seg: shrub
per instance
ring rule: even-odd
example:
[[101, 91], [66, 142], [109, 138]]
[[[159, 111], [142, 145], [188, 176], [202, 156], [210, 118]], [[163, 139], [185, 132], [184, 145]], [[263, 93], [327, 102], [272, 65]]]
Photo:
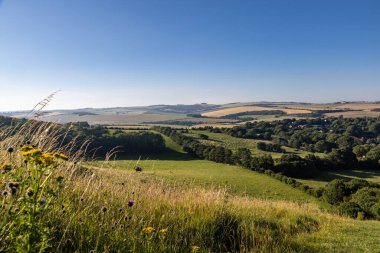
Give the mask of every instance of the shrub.
[[353, 195], [352, 196], [352, 201], [356, 202], [365, 212], [376, 218], [380, 218], [380, 189], [374, 188], [370, 188], [366, 187], [359, 190]]
[[333, 204], [337, 204], [340, 202], [342, 202], [345, 195], [346, 190], [345, 185], [343, 180], [337, 180], [337, 179], [328, 183], [323, 193], [323, 197], [328, 203]]
[[338, 210], [340, 214], [348, 216], [352, 218], [356, 218], [358, 217], [358, 213], [363, 211], [359, 205], [357, 203], [353, 202], [343, 202], [338, 208]]
[[346, 190], [350, 193], [348, 194], [352, 194], [356, 192], [360, 189], [369, 186], [369, 182], [365, 180], [361, 179], [353, 179], [349, 181], [345, 184], [346, 186]]

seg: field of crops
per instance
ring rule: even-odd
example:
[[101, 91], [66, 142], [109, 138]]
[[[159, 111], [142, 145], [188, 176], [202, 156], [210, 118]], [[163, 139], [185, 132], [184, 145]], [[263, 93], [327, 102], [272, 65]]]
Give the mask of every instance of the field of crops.
[[201, 115], [208, 117], [219, 117], [226, 116], [226, 115], [238, 113], [252, 111], [265, 111], [276, 110], [280, 110], [288, 114], [302, 114], [309, 113], [312, 111], [305, 109], [295, 109], [283, 107], [270, 107], [250, 106], [240, 106], [238, 107], [226, 108], [212, 111], [204, 113]]

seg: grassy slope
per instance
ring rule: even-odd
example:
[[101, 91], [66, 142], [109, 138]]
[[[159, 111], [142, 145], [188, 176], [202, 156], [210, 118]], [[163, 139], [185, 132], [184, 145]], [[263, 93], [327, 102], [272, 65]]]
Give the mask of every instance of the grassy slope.
[[[106, 171], [115, 177], [120, 178], [122, 174], [127, 173], [135, 174], [130, 170], [137, 163], [144, 168], [144, 172], [136, 177], [139, 181], [144, 183], [161, 179], [179, 191], [186, 189], [196, 189], [210, 184], [219, 185], [228, 185], [228, 191], [236, 193], [231, 195], [233, 210], [242, 222], [251, 224], [252, 228], [260, 234], [260, 230], [267, 226], [269, 237], [277, 238], [279, 236], [284, 241], [270, 250], [267, 246], [258, 251], [267, 252], [288, 252], [292, 251], [309, 252], [376, 252], [380, 250], [380, 221], [357, 221], [319, 212], [315, 205], [318, 201], [303, 193], [264, 175], [236, 167], [200, 160], [191, 160], [182, 150], [180, 146], [167, 137], [165, 137], [167, 147], [172, 151], [158, 157], [152, 157], [147, 160], [126, 159], [106, 163], [96, 162], [96, 166], [114, 167], [114, 169]], [[305, 217], [314, 217], [317, 221], [317, 231], [313, 231], [313, 226], [306, 225], [304, 233], [293, 234], [286, 230], [294, 226], [299, 228], [305, 220]], [[311, 207], [292, 203], [293, 201], [312, 202]], [[199, 222], [202, 223], [205, 218], [198, 217], [199, 214], [192, 213], [193, 220], [200, 218]], [[262, 201], [257, 199], [251, 199], [251, 196], [277, 200]], [[202, 212], [208, 217], [212, 204]], [[248, 194], [248, 198], [240, 199], [234, 196]], [[201, 200], [205, 197], [196, 194]], [[277, 228], [281, 233], [276, 235]], [[291, 246], [283, 246], [289, 242]], [[257, 240], [262, 239], [259, 234]]]
[[[222, 133], [212, 133], [208, 131], [192, 130], [190, 136], [198, 137], [198, 134], [205, 134], [209, 136], [209, 140], [200, 140], [205, 143], [210, 143], [210, 144], [223, 146], [234, 150], [245, 147], [250, 149], [253, 155], [268, 154], [272, 155], [273, 158], [278, 158], [282, 156], [282, 153], [268, 152], [257, 149], [257, 142], [271, 142], [269, 141], [257, 140], [238, 138]], [[283, 147], [287, 153], [298, 154], [296, 155], [304, 156], [312, 153], [287, 147]], [[317, 155], [322, 155], [321, 153]]]
[[[97, 249], [109, 248], [123, 252], [130, 248], [135, 252], [190, 252], [190, 245], [200, 245], [203, 252], [230, 252], [223, 247], [228, 247], [230, 239], [240, 243], [240, 252], [378, 252], [380, 248], [380, 221], [357, 221], [326, 213], [312, 205], [295, 203], [284, 201], [263, 200], [252, 198], [245, 198], [226, 194], [222, 191], [204, 190], [196, 185], [185, 187], [154, 179], [147, 173], [138, 173], [121, 169], [105, 170], [97, 169], [93, 172], [98, 176], [92, 177], [90, 185], [87, 178], [79, 178], [76, 186], [71, 187], [76, 192], [74, 196], [69, 195], [65, 197], [65, 204], [73, 214], [69, 214], [73, 222], [68, 225], [70, 219], [62, 214], [60, 208], [53, 219], [58, 221], [63, 227], [68, 226], [66, 237], [79, 242], [81, 253], [93, 248], [93, 242], [99, 241]], [[156, 228], [168, 228], [168, 234], [162, 244], [153, 239], [152, 246], [140, 230], [147, 225]], [[102, 205], [106, 205], [109, 210], [100, 227], [94, 221], [100, 218], [99, 211]], [[119, 208], [124, 208], [131, 219], [124, 223], [124, 214], [118, 212]], [[126, 207], [127, 200], [133, 197], [136, 202], [133, 208]], [[85, 205], [77, 204], [79, 196], [84, 196]], [[121, 226], [112, 227], [121, 219]]]
[[303, 180], [298, 180], [310, 186], [315, 187], [321, 187], [325, 185], [329, 182], [335, 179], [349, 179], [356, 178], [363, 179], [380, 184], [380, 171], [368, 171], [352, 170], [349, 170], [345, 171], [334, 171], [322, 172], [321, 175], [315, 178], [311, 179]]
[[195, 159], [183, 152], [181, 147], [170, 138], [163, 135], [168, 151], [164, 154], [148, 157], [144, 156], [140, 157], [127, 157], [107, 163], [101, 162], [95, 162], [95, 167], [108, 167], [122, 169], [132, 170], [137, 164], [144, 169], [144, 173], [156, 177], [163, 177], [177, 183], [192, 184], [209, 187], [219, 187], [226, 188], [230, 193], [242, 196], [246, 195], [266, 199], [286, 200], [303, 203], [315, 203], [319, 205], [324, 205], [314, 198], [303, 192], [293, 188], [285, 184], [266, 175], [238, 167], [205, 160]]
[[[144, 169], [144, 173], [157, 177], [163, 177], [171, 180], [177, 183], [179, 182], [187, 184], [192, 184], [209, 187], [225, 187], [231, 193], [238, 195], [245, 195], [267, 199], [272, 199], [294, 201], [303, 203], [308, 202], [318, 203], [316, 199], [300, 191], [282, 183], [268, 176], [234, 166], [225, 165], [203, 160], [157, 160], [153, 158], [148, 160], [137, 160], [135, 159], [114, 161], [104, 165], [108, 167], [128, 169], [133, 169], [136, 163]], [[101, 163], [96, 166], [103, 166]]]

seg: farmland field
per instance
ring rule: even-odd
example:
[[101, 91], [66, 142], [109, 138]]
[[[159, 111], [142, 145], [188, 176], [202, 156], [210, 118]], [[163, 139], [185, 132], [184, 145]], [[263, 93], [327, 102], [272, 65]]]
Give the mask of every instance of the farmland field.
[[[235, 151], [239, 148], [246, 148], [250, 149], [253, 155], [258, 155], [267, 154], [272, 155], [273, 158], [277, 158], [281, 157], [284, 153], [269, 152], [260, 150], [256, 147], [258, 142], [267, 142], [271, 143], [271, 141], [258, 140], [239, 138], [234, 137], [227, 134], [221, 133], [212, 133], [208, 131], [196, 130], [191, 130], [188, 135], [194, 137], [199, 138], [199, 134], [204, 134], [209, 136], [208, 140], [199, 139], [202, 143], [206, 143], [211, 144], [217, 146], [222, 146], [230, 149]], [[283, 147], [286, 151], [286, 153], [292, 154], [296, 154], [302, 156], [312, 153], [309, 152], [288, 147]], [[317, 155], [323, 156], [323, 154], [319, 154]]]
[[[184, 105], [159, 105], [135, 107], [95, 108], [89, 108], [70, 110], [61, 110], [41, 111], [39, 119], [45, 121], [61, 123], [78, 122], [87, 122], [92, 125], [97, 124], [102, 125], [144, 127], [155, 125], [166, 125], [176, 127], [208, 126], [225, 127], [230, 127], [242, 123], [235, 120], [227, 119], [219, 119], [219, 117], [237, 113], [252, 111], [268, 111], [279, 110], [287, 113], [282, 115], [255, 115], [253, 121], [270, 121], [307, 116], [314, 111], [325, 110], [331, 111], [323, 114], [327, 117], [336, 117], [341, 115], [345, 117], [380, 117], [380, 112], [371, 110], [380, 108], [380, 103], [344, 103], [322, 104], [300, 103], [286, 103], [267, 102], [263, 103], [240, 103], [216, 105], [206, 104]], [[29, 111], [21, 111], [17, 112], [2, 112], [1, 115], [22, 118], [30, 118]], [[200, 115], [205, 117], [192, 117], [191, 114]], [[244, 116], [239, 118], [244, 121]], [[350, 111], [340, 111], [342, 110], [352, 110]]]
[[192, 159], [185, 154], [177, 156], [173, 155], [166, 158], [161, 157], [142, 157], [141, 159], [131, 158], [107, 162], [99, 162], [91, 163], [92, 166], [98, 167], [119, 169], [132, 170], [137, 165], [143, 168], [143, 173], [155, 177], [160, 177], [165, 178], [176, 184], [181, 183], [187, 185], [226, 189], [229, 193], [244, 196], [248, 196], [265, 199], [284, 200], [301, 203], [304, 202], [321, 204], [318, 200], [304, 193], [268, 176], [235, 166], [226, 165], [204, 160]]
[[313, 187], [322, 187], [328, 183], [329, 182], [335, 179], [345, 179], [347, 180], [355, 178], [359, 179], [363, 179], [367, 180], [371, 182], [378, 183], [380, 184], [380, 171], [368, 171], [352, 170], [348, 170], [346, 171], [332, 171], [322, 172], [322, 174], [321, 175], [317, 177], [312, 179], [304, 180], [299, 179], [299, 181]]
[[185, 117], [185, 115], [163, 114], [136, 113], [129, 113], [125, 114], [107, 114], [89, 115], [85, 115], [81, 116], [76, 114], [71, 114], [51, 115], [40, 118], [45, 121], [55, 122], [59, 123], [78, 122], [82, 122], [86, 121], [92, 124], [107, 125], [129, 125], [134, 124], [132, 125], [140, 124], [147, 121], [159, 121], [176, 120], [181, 119]]
[[338, 112], [324, 114], [328, 117], [336, 117], [341, 116], [349, 118], [364, 117], [380, 117], [380, 112], [377, 112], [368, 110], [365, 110], [361, 111], [356, 111]]
[[204, 113], [201, 115], [208, 117], [219, 117], [226, 116], [226, 115], [238, 113], [252, 111], [262, 111], [279, 110], [283, 111], [288, 114], [301, 114], [310, 113], [311, 111], [304, 109], [295, 109], [280, 107], [270, 107], [250, 106], [240, 106], [242, 107], [238, 107], [226, 108], [222, 109]]
[[318, 200], [304, 193], [268, 176], [235, 166], [217, 163], [211, 161], [195, 159], [183, 152], [181, 147], [170, 139], [169, 137], [163, 136], [168, 150], [165, 154], [136, 157], [122, 157], [115, 160], [106, 162], [100, 161], [90, 163], [91, 166], [107, 168], [131, 170], [137, 165], [143, 168], [145, 174], [155, 177], [160, 177], [168, 179], [176, 183], [192, 184], [214, 188], [214, 187], [226, 189], [231, 193], [239, 195], [246, 195], [266, 199], [289, 200], [289, 201], [315, 203], [321, 204]]

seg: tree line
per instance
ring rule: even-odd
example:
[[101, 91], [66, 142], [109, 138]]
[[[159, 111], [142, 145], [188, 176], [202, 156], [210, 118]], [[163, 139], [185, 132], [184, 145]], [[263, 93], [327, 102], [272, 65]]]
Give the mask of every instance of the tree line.
[[[49, 131], [59, 134], [60, 137], [58, 141], [62, 146], [75, 140], [72, 146], [72, 152], [82, 149], [84, 144], [87, 149], [87, 155], [92, 157], [95, 156], [99, 156], [103, 157], [109, 152], [116, 149], [119, 154], [146, 154], [159, 153], [166, 150], [164, 138], [160, 134], [144, 131], [140, 131], [129, 133], [119, 129], [108, 129], [102, 126], [96, 125], [90, 125], [86, 122], [81, 122], [62, 124], [48, 123], [34, 120], [18, 119], [0, 116], [0, 129], [3, 134], [11, 135], [21, 129], [25, 124], [29, 124], [32, 128], [37, 129], [43, 124], [51, 124]], [[31, 139], [34, 130], [29, 133]], [[34, 145], [38, 146], [38, 143], [31, 143]], [[2, 137], [0, 135], [0, 142]]]
[[331, 154], [334, 158], [339, 158], [339, 154], [344, 156], [338, 160], [349, 159], [350, 163], [341, 162], [340, 164], [346, 166], [348, 165], [347, 169], [351, 169], [353, 165], [362, 169], [380, 169], [379, 163], [380, 159], [380, 118], [347, 118], [340, 117], [336, 118], [297, 119], [287, 119], [270, 122], [251, 122], [244, 125], [231, 128], [227, 128], [213, 129], [207, 128], [207, 130], [215, 132], [222, 132], [238, 138], [243, 138], [263, 140], [269, 140], [276, 144], [311, 152]]

